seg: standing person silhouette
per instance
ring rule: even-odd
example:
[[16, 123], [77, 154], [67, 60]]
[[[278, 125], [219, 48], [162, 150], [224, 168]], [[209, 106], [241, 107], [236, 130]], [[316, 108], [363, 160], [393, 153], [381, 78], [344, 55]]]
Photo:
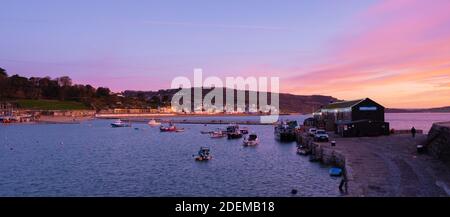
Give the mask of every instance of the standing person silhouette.
[[346, 194], [348, 193], [348, 181], [346, 171], [346, 169], [343, 169], [343, 172], [341, 181], [339, 187], [340, 192]]
[[415, 138], [416, 133], [416, 129], [413, 127], [412, 126], [411, 131], [412, 137]]

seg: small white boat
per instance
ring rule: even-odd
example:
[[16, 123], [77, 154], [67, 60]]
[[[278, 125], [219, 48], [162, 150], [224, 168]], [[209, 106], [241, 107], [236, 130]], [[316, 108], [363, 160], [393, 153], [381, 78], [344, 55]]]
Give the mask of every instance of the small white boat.
[[113, 128], [124, 127], [131, 127], [131, 123], [127, 123], [122, 121], [120, 119], [118, 120], [113, 123], [111, 123], [111, 125]]
[[222, 138], [226, 136], [226, 134], [221, 131], [215, 131], [210, 134], [210, 138]]
[[148, 123], [148, 125], [152, 126], [150, 127], [160, 126], [161, 124], [161, 123], [156, 121], [155, 119], [151, 119]]
[[251, 134], [247, 137], [244, 138], [243, 145], [246, 146], [255, 146], [259, 144], [259, 140], [256, 134], [252, 133], [254, 134]]

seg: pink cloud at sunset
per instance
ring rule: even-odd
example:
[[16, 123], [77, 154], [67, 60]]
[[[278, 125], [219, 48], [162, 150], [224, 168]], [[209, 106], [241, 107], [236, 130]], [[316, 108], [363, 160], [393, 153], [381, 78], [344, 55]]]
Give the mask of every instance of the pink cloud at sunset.
[[342, 99], [351, 99], [369, 97], [379, 101], [389, 107], [409, 108], [414, 107], [429, 107], [448, 106], [450, 102], [450, 1], [442, 0], [433, 1], [405, 0], [398, 1], [383, 1], [372, 6], [363, 12], [355, 16], [354, 21], [343, 36], [333, 40], [333, 44], [323, 58], [327, 60], [298, 74], [283, 80], [288, 86], [284, 91], [302, 94], [326, 94]]

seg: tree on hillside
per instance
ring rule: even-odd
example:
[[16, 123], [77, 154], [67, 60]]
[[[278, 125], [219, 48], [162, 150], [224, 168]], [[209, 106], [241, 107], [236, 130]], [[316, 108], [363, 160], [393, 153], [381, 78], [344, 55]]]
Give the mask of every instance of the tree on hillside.
[[0, 79], [3, 78], [9, 77], [8, 76], [6, 70], [0, 67]]
[[53, 80], [49, 77], [44, 77], [39, 80], [39, 87], [41, 88], [43, 97], [49, 99], [58, 99], [60, 90], [60, 88], [57, 81], [55, 80]]
[[143, 92], [139, 92], [137, 95], [137, 98], [142, 101], [146, 101], [147, 100], [145, 94]]
[[99, 87], [96, 92], [97, 97], [105, 97], [109, 96], [111, 91], [110, 90], [109, 88], [101, 87]]
[[58, 80], [58, 85], [63, 87], [66, 86], [72, 86], [72, 80], [71, 78], [67, 76], [63, 76], [63, 77], [56, 78], [57, 82]]
[[96, 89], [95, 88], [88, 84], [89, 85], [86, 85], [84, 89], [85, 89], [85, 91], [86, 97], [91, 98], [95, 97], [96, 91]]
[[2, 99], [6, 97], [6, 88], [7, 78], [8, 76], [5, 69], [1, 68], [0, 69], [0, 99]]
[[163, 106], [167, 106], [170, 105], [171, 101], [171, 100], [170, 96], [166, 95], [165, 94], [162, 98], [162, 104]]
[[[162, 99], [158, 97], [151, 100], [148, 99], [149, 95], [145, 94], [145, 92], [132, 96], [126, 96], [124, 97], [113, 94], [108, 87], [100, 87], [96, 89], [90, 85], [73, 84], [71, 78], [67, 76], [64, 76], [53, 79], [49, 77], [23, 77], [18, 75], [8, 76], [6, 70], [0, 67], [0, 100], [14, 101], [18, 99], [28, 99], [37, 100], [44, 99], [49, 100], [76, 101], [81, 102], [97, 110], [103, 109], [124, 107], [127, 108], [148, 108], [150, 105], [154, 107], [158, 107]], [[169, 99], [167, 95], [164, 100], [168, 101]]]

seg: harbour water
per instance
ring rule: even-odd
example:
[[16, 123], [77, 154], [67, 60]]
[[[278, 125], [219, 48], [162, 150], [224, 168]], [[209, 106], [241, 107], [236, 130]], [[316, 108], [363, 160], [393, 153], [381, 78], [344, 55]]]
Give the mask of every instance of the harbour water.
[[[199, 131], [214, 129], [224, 125], [182, 125], [187, 131], [179, 133], [161, 133], [158, 128], [152, 128], [144, 124], [134, 124], [132, 128], [110, 128], [111, 120], [97, 120], [76, 124], [22, 125], [1, 126], [0, 136], [1, 140], [0, 153], [0, 196], [291, 196], [291, 189], [298, 189], [298, 196], [339, 196], [338, 186], [340, 180], [331, 178], [326, 167], [310, 162], [304, 157], [295, 154], [295, 143], [278, 143], [274, 139], [272, 126], [248, 126], [251, 131], [259, 132], [260, 144], [256, 147], [243, 147], [242, 140], [212, 139], [207, 135], [202, 135]], [[201, 146], [211, 147], [212, 160], [208, 162], [195, 162], [193, 156]]]
[[[225, 125], [180, 125], [187, 131], [178, 133], [161, 133], [158, 128], [152, 128], [145, 124], [133, 124], [133, 128], [118, 128], [114, 129], [110, 127], [111, 120], [93, 120], [78, 124], [0, 125], [0, 196], [285, 196], [290, 197], [292, 188], [298, 190], [297, 196], [339, 196], [338, 186], [341, 179], [331, 178], [328, 174], [328, 167], [309, 162], [308, 158], [296, 155], [295, 143], [280, 143], [274, 139], [272, 126], [254, 125], [248, 127], [251, 132], [257, 132], [260, 138], [260, 144], [255, 147], [242, 147], [242, 140], [212, 139], [199, 132], [212, 130]], [[419, 129], [427, 130], [433, 122], [450, 120], [450, 114], [386, 114], [386, 118], [394, 128], [408, 128], [412, 125]], [[201, 146], [211, 147], [212, 160], [208, 162], [195, 162], [193, 156]], [[282, 119], [297, 120], [301, 122], [306, 116], [286, 116]], [[218, 117], [221, 118], [247, 118], [256, 121], [258, 117]]]

